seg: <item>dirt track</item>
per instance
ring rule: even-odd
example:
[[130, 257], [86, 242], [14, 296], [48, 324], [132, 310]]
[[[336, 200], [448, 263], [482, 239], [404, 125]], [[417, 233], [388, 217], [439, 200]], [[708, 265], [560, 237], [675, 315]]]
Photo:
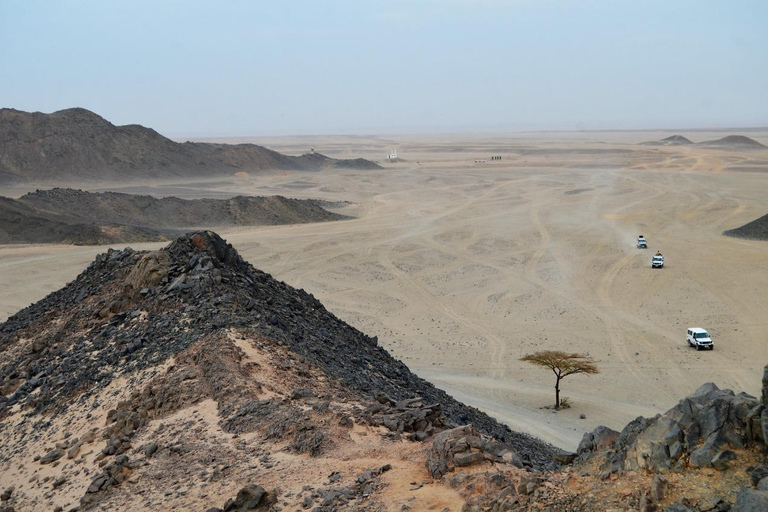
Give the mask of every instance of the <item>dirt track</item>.
[[[252, 264], [291, 284], [310, 291], [340, 317], [372, 335], [419, 374], [521, 430], [530, 432], [565, 448], [574, 448], [583, 432], [601, 423], [617, 428], [638, 415], [651, 415], [666, 409], [705, 381], [755, 394], [762, 367], [768, 362], [768, 272], [768, 243], [723, 237], [719, 233], [765, 214], [768, 172], [730, 172], [728, 165], [759, 165], [765, 154], [751, 156], [693, 148], [655, 150], [630, 147], [636, 153], [508, 155], [500, 162], [474, 165], [474, 159], [497, 149], [495, 141], [476, 142], [463, 153], [447, 153], [441, 144], [399, 152], [407, 161], [384, 171], [277, 174], [229, 183], [219, 181], [201, 189], [218, 196], [229, 193], [276, 194], [358, 202], [338, 212], [360, 217], [347, 222], [229, 230], [225, 235]], [[74, 277], [102, 248], [0, 247], [0, 316], [4, 317]], [[554, 400], [550, 374], [519, 362], [518, 357], [540, 348], [587, 352], [599, 361], [601, 375], [571, 377], [564, 382], [564, 395], [573, 401], [573, 408], [556, 414], [541, 408]], [[707, 327], [715, 340], [714, 352], [697, 352], [686, 345], [684, 335], [686, 326]], [[667, 267], [652, 271], [649, 260], [657, 248], [665, 252]], [[163, 190], [189, 190], [188, 197], [203, 195], [192, 186], [164, 183]], [[634, 249], [635, 237], [642, 232], [649, 240], [649, 250]]]

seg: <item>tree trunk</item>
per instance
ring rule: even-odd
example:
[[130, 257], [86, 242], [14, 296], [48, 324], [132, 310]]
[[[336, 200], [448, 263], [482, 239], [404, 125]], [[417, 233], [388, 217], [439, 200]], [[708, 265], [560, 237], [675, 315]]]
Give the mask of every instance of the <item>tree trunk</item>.
[[555, 389], [556, 393], [556, 401], [555, 408], [559, 410], [560, 404], [560, 390], [559, 385], [560, 379], [558, 376], [556, 383]]

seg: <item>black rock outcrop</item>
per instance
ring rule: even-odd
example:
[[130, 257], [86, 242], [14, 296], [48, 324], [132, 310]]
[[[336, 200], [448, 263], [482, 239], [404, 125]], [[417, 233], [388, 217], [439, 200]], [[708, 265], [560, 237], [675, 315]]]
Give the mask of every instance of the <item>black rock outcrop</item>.
[[[398, 402], [418, 397], [429, 407], [417, 412], [406, 411], [409, 415], [428, 416], [437, 404], [446, 421], [459, 425], [472, 424], [479, 432], [510, 444], [527, 463], [538, 466], [551, 465], [553, 448], [525, 434], [515, 433], [482, 412], [459, 402], [412, 373], [403, 363], [394, 359], [372, 338], [345, 323], [331, 313], [311, 294], [291, 287], [246, 263], [232, 246], [211, 231], [186, 234], [161, 251], [139, 252], [128, 249], [102, 254], [72, 282], [0, 324], [0, 350], [4, 355], [0, 373], [0, 420], [6, 408], [19, 404], [40, 422], [64, 409], [71, 399], [86, 400], [113, 380], [119, 372], [130, 372], [160, 364], [208, 336], [234, 328], [252, 329], [257, 335], [294, 352], [357, 395], [372, 400], [383, 394]], [[407, 417], [395, 416], [395, 422], [410, 423]]]

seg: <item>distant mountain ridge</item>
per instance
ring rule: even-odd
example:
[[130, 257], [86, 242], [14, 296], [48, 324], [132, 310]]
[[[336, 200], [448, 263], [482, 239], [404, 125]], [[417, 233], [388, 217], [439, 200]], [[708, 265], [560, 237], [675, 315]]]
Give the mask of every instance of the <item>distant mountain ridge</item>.
[[16, 200], [0, 196], [0, 244], [21, 243], [64, 243], [82, 245], [93, 245], [126, 242], [141, 242], [167, 240], [185, 230], [201, 226], [247, 226], [293, 224], [342, 220], [349, 217], [325, 210], [318, 201], [307, 199], [293, 199], [280, 196], [259, 197], [239, 196], [228, 199], [197, 199], [187, 200], [174, 197], [159, 198], [111, 192], [96, 193], [70, 189], [55, 188], [50, 190], [40, 190], [27, 194]]
[[644, 145], [689, 145], [694, 143], [691, 140], [681, 135], [673, 135], [657, 141], [652, 141], [641, 143]]
[[152, 129], [139, 125], [116, 126], [100, 116], [84, 108], [71, 108], [48, 114], [37, 112], [31, 113], [3, 107], [0, 111], [0, 182], [18, 181], [117, 180], [117, 179], [186, 176], [230, 175], [242, 171], [247, 172], [267, 170], [318, 170], [325, 168], [381, 169], [377, 164], [364, 159], [338, 160], [316, 153], [296, 157], [282, 154], [254, 144], [231, 145], [172, 141]]
[[748, 137], [739, 135], [730, 135], [720, 139], [709, 141], [704, 141], [700, 143], [700, 145], [715, 146], [738, 147], [753, 148], [766, 148], [766, 146]]
[[729, 135], [717, 140], [704, 141], [696, 143], [681, 135], [673, 135], [657, 141], [650, 141], [641, 143], [641, 145], [658, 146], [672, 146], [689, 145], [706, 146], [726, 149], [730, 148], [737, 149], [761, 149], [766, 148], [766, 146], [748, 137], [740, 135]]

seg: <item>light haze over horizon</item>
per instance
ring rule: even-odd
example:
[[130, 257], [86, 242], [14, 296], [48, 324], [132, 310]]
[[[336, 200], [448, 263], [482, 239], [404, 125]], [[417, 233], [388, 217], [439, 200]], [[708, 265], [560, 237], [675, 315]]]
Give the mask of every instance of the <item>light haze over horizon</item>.
[[264, 136], [272, 135], [404, 133], [734, 127], [768, 126], [768, 1], [663, 1], [405, 0], [267, 2], [137, 1], [132, 2], [0, 0], [0, 107], [49, 112], [80, 105], [117, 124], [143, 124], [171, 137]]

